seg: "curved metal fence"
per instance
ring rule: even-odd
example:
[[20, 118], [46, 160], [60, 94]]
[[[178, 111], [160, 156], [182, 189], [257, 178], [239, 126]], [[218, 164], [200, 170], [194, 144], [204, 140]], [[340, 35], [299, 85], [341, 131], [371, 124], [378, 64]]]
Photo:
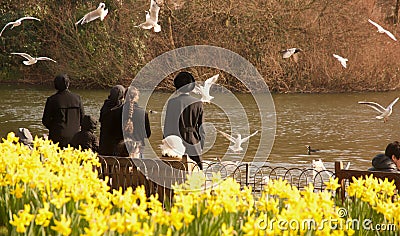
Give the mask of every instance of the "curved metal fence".
[[[111, 191], [121, 188], [123, 192], [129, 187], [135, 188], [142, 185], [145, 187], [146, 195], [149, 196], [157, 193], [160, 201], [166, 204], [172, 200], [173, 194], [172, 185], [178, 183], [183, 183], [186, 179], [188, 174], [195, 172], [201, 171], [196, 163], [187, 160], [165, 159], [141, 159], [124, 157], [106, 156], [99, 156], [101, 167], [97, 168], [100, 178], [107, 181]], [[233, 161], [211, 162], [203, 162], [203, 172], [206, 177], [206, 182], [203, 186], [210, 186], [211, 178], [214, 173], [219, 173], [223, 179], [231, 177], [237, 181], [242, 187], [247, 186], [251, 186], [253, 193], [257, 195], [261, 193], [267, 185], [269, 181], [281, 178], [297, 188], [302, 189], [310, 184], [314, 186], [314, 191], [322, 191], [324, 188], [324, 182], [329, 181], [329, 176], [334, 176], [333, 172], [328, 170], [318, 171], [311, 169], [276, 167], [265, 165], [258, 166], [253, 163], [231, 162]]]

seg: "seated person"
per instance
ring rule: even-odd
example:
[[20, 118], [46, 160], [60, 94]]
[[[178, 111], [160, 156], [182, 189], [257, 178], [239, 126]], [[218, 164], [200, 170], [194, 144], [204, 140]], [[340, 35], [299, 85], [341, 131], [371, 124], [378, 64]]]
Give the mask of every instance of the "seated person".
[[17, 136], [19, 138], [19, 142], [27, 146], [32, 150], [33, 138], [30, 132], [27, 128], [18, 128], [18, 131], [16, 133], [16, 138]]
[[[142, 158], [143, 158], [142, 154], [140, 151], [141, 144], [128, 138], [129, 139], [123, 140], [122, 140], [118, 143], [116, 147], [116, 151], [114, 153], [115, 156], [122, 157]], [[131, 150], [133, 150], [132, 153], [129, 153], [128, 149]]]
[[372, 171], [376, 171], [393, 172], [398, 172], [400, 173], [400, 143], [397, 141], [388, 144], [385, 151], [385, 154], [379, 154], [375, 156], [372, 160], [372, 166], [374, 166], [368, 170]]
[[162, 157], [166, 157], [177, 158], [181, 159], [185, 154], [185, 147], [182, 140], [179, 136], [175, 135], [170, 135], [168, 136], [162, 140], [162, 145], [159, 145], [160, 148], [162, 153]]
[[94, 133], [96, 129], [97, 123], [91, 116], [87, 115], [85, 115], [82, 120], [81, 131], [75, 134], [72, 139], [70, 145], [75, 148], [79, 148], [80, 145], [82, 149], [82, 150], [89, 149], [90, 149], [94, 152], [97, 152], [99, 144], [98, 139]]

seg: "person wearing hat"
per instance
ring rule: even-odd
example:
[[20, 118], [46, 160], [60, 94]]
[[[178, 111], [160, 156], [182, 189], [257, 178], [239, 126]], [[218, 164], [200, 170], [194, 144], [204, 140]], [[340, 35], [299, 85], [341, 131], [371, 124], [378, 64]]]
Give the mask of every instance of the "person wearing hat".
[[185, 153], [185, 149], [186, 149], [181, 138], [175, 135], [170, 135], [168, 136], [162, 140], [162, 144], [160, 145], [159, 146], [161, 150], [163, 158], [164, 157], [181, 158], [183, 157]]
[[201, 127], [204, 121], [203, 112], [203, 104], [199, 99], [192, 97], [189, 93], [195, 88], [195, 80], [192, 74], [188, 72], [181, 72], [174, 78], [174, 85], [176, 89], [177, 95], [169, 100], [167, 104], [163, 134], [165, 138], [171, 135], [175, 135], [181, 138], [186, 149], [186, 153], [192, 160], [196, 162], [200, 169], [202, 169], [202, 164], [201, 155], [203, 147], [204, 147], [205, 135], [203, 128]]
[[70, 80], [67, 75], [63, 74], [64, 75], [58, 75], [54, 80], [54, 85], [57, 92], [53, 95], [47, 98], [43, 114], [42, 121], [43, 125], [49, 130], [49, 134], [48, 138], [55, 143], [59, 143], [59, 147], [67, 147], [74, 135], [79, 132], [82, 119], [84, 115], [84, 110], [80, 96], [70, 92], [69, 87]]

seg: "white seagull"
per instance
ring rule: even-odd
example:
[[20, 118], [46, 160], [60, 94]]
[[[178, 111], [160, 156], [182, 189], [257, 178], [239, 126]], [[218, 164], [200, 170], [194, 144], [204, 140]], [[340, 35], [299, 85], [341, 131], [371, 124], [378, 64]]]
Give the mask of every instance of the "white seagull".
[[33, 17], [29, 17], [29, 16], [27, 17], [23, 17], [15, 21], [7, 23], [3, 28], [1, 32], [0, 31], [0, 36], [1, 36], [3, 32], [6, 28], [7, 26], [12, 25], [11, 29], [13, 29], [13, 28], [21, 25], [23, 20], [35, 20], [40, 21], [40, 19]]
[[37, 57], [35, 58], [26, 53], [10, 53], [14, 55], [19, 55], [27, 59], [27, 61], [23, 61], [24, 64], [27, 65], [32, 65], [36, 63], [38, 62], [36, 61], [43, 60], [48, 60], [56, 63], [56, 61], [50, 58], [46, 57]]
[[299, 48], [291, 48], [289, 49], [288, 49], [280, 51], [282, 55], [283, 58], [285, 59], [291, 57], [292, 55], [294, 60], [297, 64], [298, 60], [298, 56], [297, 53], [300, 52], [304, 51], [303, 50]]
[[397, 97], [390, 105], [385, 108], [379, 104], [374, 102], [365, 102], [361, 101], [357, 103], [361, 104], [365, 104], [374, 109], [380, 113], [382, 113], [378, 116], [376, 116], [376, 119], [383, 119], [384, 123], [385, 122], [389, 119], [388, 118], [392, 113], [392, 108], [399, 99], [399, 97]]
[[150, 3], [150, 7], [149, 11], [146, 11], [146, 21], [135, 27], [139, 27], [143, 29], [149, 29], [153, 28], [154, 32], [159, 32], [161, 31], [161, 27], [158, 23], [158, 17], [160, 9], [160, 8], [155, 0], [151, 0]]
[[385, 29], [381, 26], [373, 21], [369, 19], [368, 18], [368, 22], [369, 22], [376, 27], [377, 27], [378, 31], [377, 29], [377, 32], [382, 33], [386, 33], [389, 37], [395, 41], [397, 41], [397, 40], [393, 34], [387, 30]]
[[219, 132], [226, 138], [233, 143], [235, 144], [231, 146], [228, 147], [235, 152], [238, 152], [243, 150], [244, 149], [240, 146], [245, 142], [247, 142], [250, 138], [258, 133], [258, 130], [256, 131], [252, 134], [247, 137], [242, 139], [241, 134], [237, 134], [237, 138], [235, 138], [232, 136], [228, 134], [221, 131], [217, 130]]
[[215, 98], [208, 93], [210, 93], [210, 89], [213, 84], [215, 84], [219, 76], [219, 74], [218, 74], [211, 77], [204, 82], [204, 86], [196, 84], [196, 85], [193, 91], [194, 93], [202, 95], [201, 100], [204, 103], [210, 103], [211, 99]]
[[347, 68], [347, 63], [348, 59], [346, 58], [344, 58], [336, 54], [333, 54], [334, 57], [341, 63], [344, 68]]
[[105, 9], [105, 3], [100, 3], [97, 9], [92, 11], [88, 13], [82, 18], [77, 22], [74, 24], [77, 25], [80, 23], [82, 25], [86, 23], [88, 23], [99, 18], [102, 22], [108, 13], [108, 9]]

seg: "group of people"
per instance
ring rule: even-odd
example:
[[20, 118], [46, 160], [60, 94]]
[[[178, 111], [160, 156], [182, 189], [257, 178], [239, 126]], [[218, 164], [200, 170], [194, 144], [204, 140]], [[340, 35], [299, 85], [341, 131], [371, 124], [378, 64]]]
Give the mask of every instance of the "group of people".
[[[145, 145], [144, 139], [150, 137], [151, 131], [148, 113], [138, 105], [139, 95], [139, 90], [132, 86], [126, 89], [121, 85], [117, 85], [112, 88], [109, 95], [100, 110], [100, 138], [98, 139], [94, 133], [98, 123], [89, 115], [85, 115], [84, 108], [80, 96], [68, 90], [70, 81], [66, 74], [55, 76], [54, 85], [57, 92], [53, 95], [47, 98], [41, 123], [49, 130], [48, 138], [58, 144], [60, 148], [71, 146], [76, 148], [89, 149], [106, 156], [133, 156], [143, 158], [143, 152]], [[195, 80], [192, 74], [184, 71], [178, 73], [174, 80], [174, 85], [176, 89], [176, 96], [168, 100], [163, 133], [164, 140], [168, 142], [168, 136], [178, 136], [184, 145], [185, 153], [202, 168], [201, 153], [204, 145], [205, 135], [202, 125], [204, 120], [203, 115], [203, 104], [199, 99], [192, 97], [189, 93], [195, 88]]]

